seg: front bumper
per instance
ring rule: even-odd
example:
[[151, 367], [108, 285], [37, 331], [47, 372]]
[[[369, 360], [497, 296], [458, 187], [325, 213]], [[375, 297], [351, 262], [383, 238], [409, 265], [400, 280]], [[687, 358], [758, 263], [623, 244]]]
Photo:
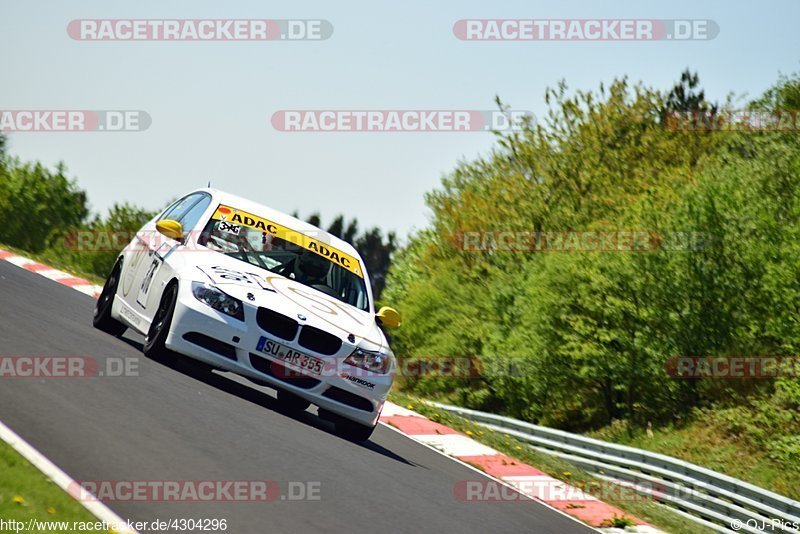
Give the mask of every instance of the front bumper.
[[[225, 315], [196, 300], [191, 291], [191, 284], [181, 284], [170, 331], [166, 341], [166, 347], [179, 353], [276, 388], [289, 391], [328, 411], [364, 425], [375, 426], [392, 384], [392, 374], [378, 375], [346, 365], [343, 361], [353, 348], [344, 344], [341, 352], [331, 356], [320, 355], [300, 346], [295, 342], [277, 338], [262, 330], [256, 322], [257, 308], [244, 301], [245, 322]], [[280, 360], [256, 349], [262, 337], [325, 361], [327, 371], [318, 376], [286, 368]]]

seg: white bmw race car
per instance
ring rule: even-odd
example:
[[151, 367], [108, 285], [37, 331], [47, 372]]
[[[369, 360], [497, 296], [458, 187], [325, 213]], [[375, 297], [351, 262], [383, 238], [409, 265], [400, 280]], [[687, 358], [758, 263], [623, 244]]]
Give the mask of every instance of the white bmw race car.
[[145, 335], [144, 353], [149, 357], [166, 360], [184, 355], [201, 368], [233, 372], [278, 390], [278, 401], [288, 409], [303, 410], [313, 403], [318, 406], [320, 416], [335, 423], [336, 432], [358, 442], [370, 438], [392, 383], [396, 361], [381, 327], [399, 326], [400, 315], [388, 306], [375, 313], [367, 271], [357, 251], [349, 244], [301, 220], [250, 201], [212, 189], [202, 189], [184, 196], [146, 224], [119, 256], [97, 302], [94, 314], [94, 326], [119, 337], [129, 327]]

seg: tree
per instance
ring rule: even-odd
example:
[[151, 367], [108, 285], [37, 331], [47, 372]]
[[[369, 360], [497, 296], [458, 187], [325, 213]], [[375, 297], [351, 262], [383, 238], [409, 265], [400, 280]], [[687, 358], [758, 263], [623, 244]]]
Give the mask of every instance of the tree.
[[[682, 116], [682, 120], [686, 121], [686, 115], [690, 113], [692, 129], [710, 131], [719, 107], [716, 103], [712, 104], [706, 101], [704, 89], [700, 89], [700, 83], [698, 73], [692, 73], [688, 68], [682, 74], [680, 79], [666, 95], [664, 104], [660, 112], [663, 125], [676, 120], [675, 114]], [[701, 124], [705, 128], [700, 128]]]
[[705, 91], [700, 88], [700, 82], [698, 73], [693, 73], [687, 68], [681, 75], [680, 79], [666, 95], [664, 109], [667, 111], [699, 111], [716, 110], [717, 106], [707, 103], [705, 96]]
[[[675, 86], [664, 93], [620, 80], [598, 91], [569, 93], [564, 83], [545, 94], [550, 109], [543, 122], [500, 137], [490, 155], [458, 165], [425, 200], [433, 214], [431, 226], [415, 235], [394, 257], [385, 295], [404, 316], [404, 325], [392, 333], [395, 353], [410, 358], [426, 355], [477, 357], [490, 367], [517, 371], [482, 375], [473, 379], [429, 377], [409, 378], [402, 385], [418, 393], [563, 428], [585, 431], [621, 418], [638, 425], [690, 418], [694, 409], [770, 394], [770, 382], [672, 379], [667, 370], [672, 357], [794, 353], [800, 348], [797, 300], [800, 296], [800, 271], [796, 260], [800, 251], [800, 144], [795, 133], [679, 132], [663, 127], [664, 110], [716, 110], [716, 105], [708, 104], [697, 75], [686, 71]], [[459, 247], [458, 232], [599, 231], [635, 229], [649, 231], [654, 249], [646, 253], [501, 251], [466, 251]], [[764, 96], [770, 106], [786, 106], [798, 94], [796, 78], [786, 78]], [[703, 235], [698, 247], [686, 242], [670, 247], [670, 234]]]
[[53, 172], [37, 162], [22, 164], [18, 160], [6, 158], [5, 164], [0, 171], [0, 211], [3, 215], [3, 220], [0, 226], [0, 242], [35, 252], [41, 252], [72, 229], [82, 225], [89, 213], [85, 191], [79, 189], [75, 181], [66, 178], [66, 168], [60, 163]]

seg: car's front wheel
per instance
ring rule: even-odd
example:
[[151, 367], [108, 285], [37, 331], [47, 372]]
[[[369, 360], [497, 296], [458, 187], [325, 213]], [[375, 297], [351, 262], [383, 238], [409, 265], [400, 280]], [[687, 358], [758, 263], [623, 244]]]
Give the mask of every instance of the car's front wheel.
[[118, 260], [111, 272], [104, 285], [102, 292], [96, 303], [94, 311], [93, 322], [94, 327], [105, 332], [115, 336], [120, 336], [127, 330], [127, 326], [112, 317], [111, 310], [116, 293], [121, 273], [121, 260]]
[[280, 406], [288, 411], [295, 411], [300, 412], [305, 410], [310, 406], [310, 402], [290, 392], [282, 390], [277, 390], [277, 399]]
[[178, 293], [178, 288], [177, 284], [170, 284], [163, 293], [159, 307], [154, 317], [145, 340], [143, 351], [148, 358], [164, 361], [172, 361], [176, 359], [176, 354], [165, 346], [165, 343], [170, 330]]
[[340, 436], [350, 441], [357, 442], [363, 442], [369, 439], [377, 426], [377, 424], [372, 426], [363, 425], [323, 409], [318, 410], [320, 418], [334, 423], [335, 433]]
[[359, 442], [367, 441], [371, 436], [377, 425], [373, 426], [367, 426], [345, 419], [341, 419], [335, 423], [335, 432], [339, 435], [350, 441]]

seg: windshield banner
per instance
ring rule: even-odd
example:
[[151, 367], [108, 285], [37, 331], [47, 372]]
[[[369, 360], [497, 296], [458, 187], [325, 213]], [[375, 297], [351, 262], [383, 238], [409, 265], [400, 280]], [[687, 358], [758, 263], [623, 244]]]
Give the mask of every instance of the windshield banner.
[[238, 233], [237, 227], [243, 226], [259, 230], [285, 240], [321, 256], [362, 278], [363, 274], [358, 260], [354, 257], [308, 235], [289, 228], [264, 218], [224, 205], [220, 205], [213, 215], [213, 219], [226, 222], [229, 226], [229, 231]]

